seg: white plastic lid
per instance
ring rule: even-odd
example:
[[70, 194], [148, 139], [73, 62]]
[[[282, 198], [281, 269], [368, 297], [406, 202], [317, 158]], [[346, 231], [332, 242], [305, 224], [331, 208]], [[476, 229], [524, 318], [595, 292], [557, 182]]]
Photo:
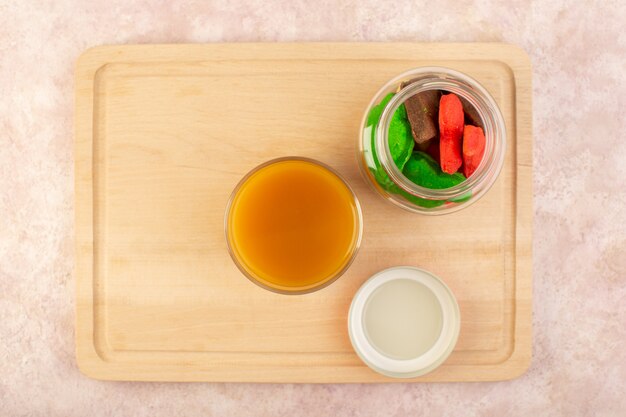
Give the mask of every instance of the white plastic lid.
[[[460, 329], [460, 312], [456, 299], [450, 290], [441, 279], [429, 272], [418, 268], [407, 266], [400, 266], [384, 270], [376, 274], [363, 284], [356, 294], [351, 304], [348, 320], [348, 328], [351, 341], [356, 352], [366, 365], [375, 371], [387, 376], [399, 378], [410, 378], [423, 375], [435, 369], [446, 360], [456, 345]], [[364, 322], [367, 303], [374, 292], [382, 286], [394, 280], [411, 280], [422, 284], [434, 294], [441, 308], [442, 322], [441, 331], [435, 343], [425, 352], [414, 358], [402, 359], [394, 358], [384, 354], [374, 346], [368, 337]]]

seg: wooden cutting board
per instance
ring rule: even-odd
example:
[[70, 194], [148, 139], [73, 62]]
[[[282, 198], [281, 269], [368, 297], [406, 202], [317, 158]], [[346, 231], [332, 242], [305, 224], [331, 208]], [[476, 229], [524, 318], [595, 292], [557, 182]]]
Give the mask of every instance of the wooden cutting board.
[[[532, 206], [531, 69], [527, 55], [517, 47], [500, 44], [338, 43], [292, 43], [276, 44], [148, 45], [96, 47], [85, 52], [78, 61], [76, 79], [75, 200], [76, 210], [76, 335], [78, 367], [90, 378], [124, 380], [290, 382], [398, 382], [373, 372], [360, 361], [349, 343], [346, 318], [355, 291], [371, 274], [394, 265], [416, 265], [441, 276], [459, 299], [463, 327], [455, 350], [443, 366], [432, 373], [409, 381], [483, 381], [515, 378], [527, 369], [531, 356], [531, 252]], [[356, 155], [360, 121], [371, 98], [388, 79], [415, 66], [446, 66], [466, 73], [481, 82], [495, 98], [503, 113], [509, 135], [504, 169], [492, 190], [475, 205], [452, 215], [428, 217], [406, 212], [383, 201], [360, 176]], [[271, 293], [251, 283], [237, 269], [228, 255], [224, 234], [224, 211], [230, 192], [243, 175], [258, 164], [273, 158], [292, 155], [311, 157], [334, 167], [350, 182], [362, 204], [364, 217], [364, 238], [360, 252], [350, 270], [331, 286], [310, 295], [288, 296]]]

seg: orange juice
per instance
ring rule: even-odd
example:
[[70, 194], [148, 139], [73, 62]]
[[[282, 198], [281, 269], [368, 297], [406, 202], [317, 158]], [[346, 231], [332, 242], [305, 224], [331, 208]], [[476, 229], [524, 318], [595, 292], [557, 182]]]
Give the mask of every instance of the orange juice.
[[346, 269], [355, 254], [361, 231], [360, 211], [356, 197], [340, 177], [325, 167], [311, 160], [298, 158], [273, 160], [255, 170], [242, 180], [235, 191], [227, 211], [227, 231], [229, 247], [236, 263], [247, 276], [261, 285], [279, 292], [307, 292], [321, 287], [329, 283]]

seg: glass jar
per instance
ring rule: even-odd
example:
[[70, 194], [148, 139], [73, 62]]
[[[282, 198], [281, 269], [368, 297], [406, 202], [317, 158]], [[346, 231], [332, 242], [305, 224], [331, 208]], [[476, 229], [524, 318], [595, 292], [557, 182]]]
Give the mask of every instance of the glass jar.
[[[462, 73], [448, 68], [438, 67], [422, 67], [405, 72], [386, 83], [377, 93], [370, 103], [361, 122], [359, 146], [359, 161], [362, 172], [366, 179], [383, 198], [400, 207], [413, 212], [430, 215], [436, 215], [454, 212], [470, 205], [482, 197], [494, 183], [502, 168], [506, 146], [506, 130], [502, 115], [494, 99], [477, 81]], [[398, 108], [410, 97], [428, 90], [440, 90], [446, 93], [454, 93], [475, 109], [482, 125], [485, 137], [485, 150], [482, 160], [472, 175], [453, 187], [440, 189], [426, 188], [416, 184], [404, 175], [393, 160], [388, 139], [388, 132], [392, 117]], [[371, 123], [370, 112], [390, 93], [395, 93], [384, 107], [377, 123]]]

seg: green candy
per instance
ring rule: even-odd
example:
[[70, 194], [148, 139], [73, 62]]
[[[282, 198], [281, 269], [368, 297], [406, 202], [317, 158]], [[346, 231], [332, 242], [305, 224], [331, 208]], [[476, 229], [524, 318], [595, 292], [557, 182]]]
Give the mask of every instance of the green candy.
[[[411, 130], [404, 105], [402, 105], [396, 111], [392, 117], [388, 132], [388, 139], [392, 158], [397, 167], [401, 170], [409, 159], [414, 146], [414, 142], [412, 138]], [[367, 126], [370, 127], [369, 131], [371, 135], [371, 150], [376, 149], [376, 131], [382, 112], [395, 93], [390, 93], [382, 99], [380, 103], [372, 108], [367, 119]], [[397, 188], [380, 164], [377, 154], [373, 152], [375, 167], [369, 167], [376, 180], [382, 188], [393, 193], [392, 189]]]
[[[443, 172], [440, 168], [439, 164], [429, 155], [423, 152], [415, 151], [405, 165], [402, 173], [410, 180], [416, 184], [426, 188], [435, 189], [442, 189], [452, 187], [464, 181], [465, 177], [461, 173], [449, 174]], [[445, 201], [423, 199], [412, 195], [398, 188], [397, 194], [401, 195], [409, 201], [422, 207], [431, 208], [443, 205]], [[471, 197], [471, 193], [451, 201], [460, 202], [466, 201]]]
[[[450, 188], [464, 181], [465, 177], [461, 173], [449, 174], [443, 172], [438, 163], [427, 154], [420, 151], [413, 152], [415, 144], [408, 119], [405, 106], [401, 105], [393, 115], [389, 125], [388, 138], [391, 155], [396, 165], [410, 181], [425, 188], [436, 189]], [[445, 202], [441, 200], [430, 200], [417, 197], [403, 190], [392, 181], [380, 164], [377, 154], [373, 150], [374, 167], [369, 168], [379, 185], [388, 192], [400, 195], [414, 204], [427, 208], [442, 206]], [[395, 94], [390, 92], [378, 105], [372, 107], [367, 119], [367, 124], [371, 137], [371, 149], [376, 150], [376, 131], [380, 118], [385, 107]], [[467, 201], [471, 196], [471, 192], [450, 201], [459, 202]]]
[[372, 107], [368, 116], [367, 122], [367, 126], [372, 126], [376, 127], [380, 119], [382, 113], [384, 109], [387, 104], [396, 93], [390, 93], [384, 97], [379, 104]]
[[396, 186], [393, 182], [389, 177], [382, 167], [377, 164], [376, 168], [370, 168], [370, 170], [374, 176], [377, 183], [385, 190], [390, 192], [394, 192], [393, 190]]
[[390, 191], [394, 184], [383, 169], [379, 161], [376, 151], [376, 130], [382, 113], [385, 107], [394, 95], [394, 93], [390, 93], [382, 99], [380, 103], [372, 107], [368, 116], [366, 126], [366, 132], [369, 132], [370, 136], [370, 144], [372, 151], [372, 155], [374, 162], [374, 166], [370, 167], [370, 169], [377, 183], [386, 191]]
[[440, 167], [434, 159], [424, 152], [415, 151], [405, 165], [402, 173], [410, 180], [416, 184], [426, 188], [435, 189], [441, 189], [450, 188], [463, 182], [466, 178], [460, 173], [448, 174], [442, 171]]
[[405, 106], [401, 105], [396, 111], [392, 117], [388, 132], [388, 136], [390, 151], [393, 159], [397, 167], [402, 170], [411, 156], [415, 143], [412, 136], [411, 127], [407, 117]]

